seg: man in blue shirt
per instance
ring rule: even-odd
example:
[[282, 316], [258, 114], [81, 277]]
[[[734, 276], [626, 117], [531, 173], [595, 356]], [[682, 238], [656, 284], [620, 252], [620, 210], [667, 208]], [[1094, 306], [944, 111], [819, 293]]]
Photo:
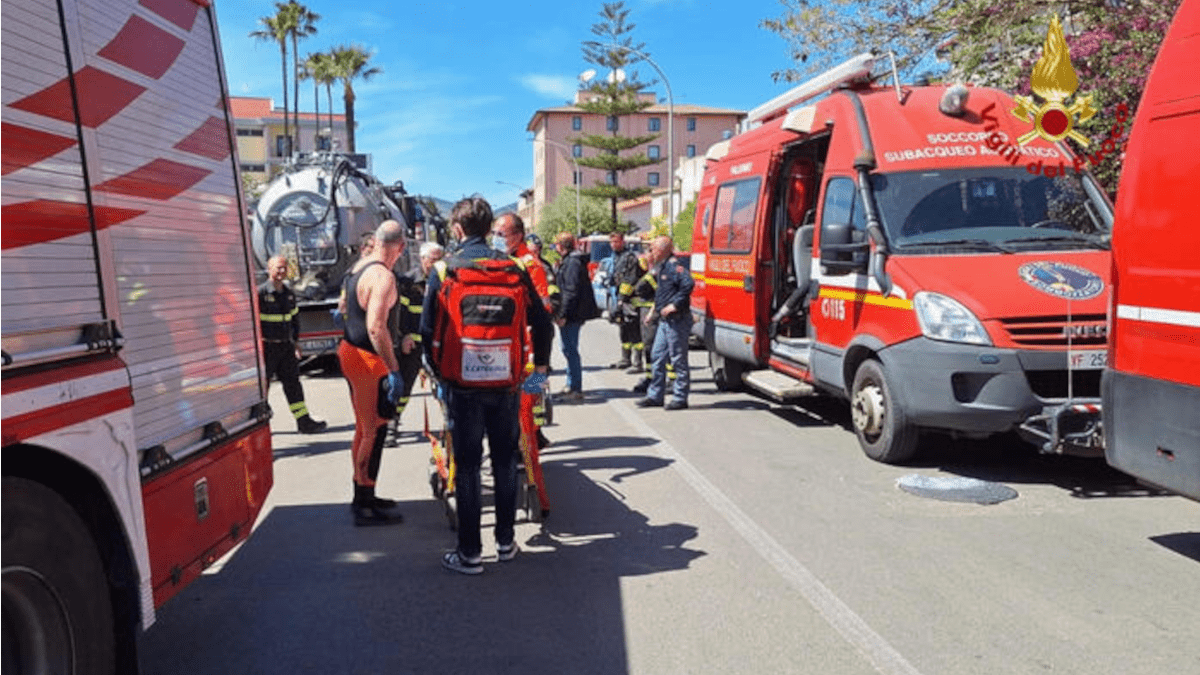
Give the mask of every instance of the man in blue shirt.
[[[651, 270], [656, 268], [657, 287], [654, 304], [649, 316], [656, 316], [660, 319], [651, 354], [653, 362], [651, 381], [644, 398], [636, 402], [639, 407], [654, 407], [663, 406], [668, 410], [687, 409], [690, 380], [688, 365], [688, 339], [692, 324], [689, 299], [694, 286], [690, 270], [673, 256], [673, 242], [669, 237], [661, 236], [654, 240], [650, 254]], [[667, 368], [668, 360], [676, 373], [672, 399], [664, 405], [667, 382]]]

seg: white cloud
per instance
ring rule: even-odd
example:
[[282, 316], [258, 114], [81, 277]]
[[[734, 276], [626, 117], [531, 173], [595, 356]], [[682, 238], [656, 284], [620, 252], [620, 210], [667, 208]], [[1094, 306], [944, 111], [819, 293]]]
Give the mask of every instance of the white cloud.
[[577, 88], [577, 81], [573, 77], [553, 75], [527, 74], [518, 78], [522, 86], [544, 96], [562, 99], [572, 99]]

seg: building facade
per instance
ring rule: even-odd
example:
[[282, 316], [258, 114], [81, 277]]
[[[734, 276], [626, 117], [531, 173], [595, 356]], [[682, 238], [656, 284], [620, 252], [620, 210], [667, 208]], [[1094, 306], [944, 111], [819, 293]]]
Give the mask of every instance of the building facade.
[[[655, 103], [642, 111], [614, 119], [584, 111], [577, 105], [593, 94], [579, 90], [573, 105], [546, 108], [536, 111], [527, 125], [527, 131], [532, 134], [533, 177], [533, 199], [527, 201], [527, 211], [536, 212], [555, 199], [561, 189], [572, 186], [589, 187], [614, 180], [606, 171], [577, 165], [577, 159], [597, 154], [601, 150], [580, 145], [575, 139], [588, 134], [611, 134], [615, 125], [617, 134], [624, 136], [659, 134], [658, 138], [629, 152], [659, 159], [659, 163], [624, 172], [616, 180], [626, 187], [649, 187], [652, 191], [649, 200], [665, 199], [669, 187], [668, 138], [668, 105], [656, 102], [654, 93], [643, 93], [643, 99]], [[731, 136], [745, 115], [744, 111], [708, 107], [690, 104], [674, 105], [674, 165], [677, 169], [685, 159], [703, 156], [711, 145]], [[677, 198], [675, 209], [676, 214], [684, 203]], [[666, 212], [665, 202], [657, 212]]]
[[[256, 180], [267, 181], [274, 173], [274, 167], [285, 165], [289, 153], [287, 139], [284, 133], [283, 110], [273, 106], [272, 99], [263, 97], [242, 97], [230, 96], [230, 102], [234, 118], [241, 172]], [[310, 112], [299, 112], [299, 130], [292, 127], [292, 113], [289, 112], [289, 130], [292, 140], [292, 153], [310, 153], [316, 150], [329, 150], [344, 149], [346, 145], [345, 116], [335, 113], [331, 130], [329, 113], [323, 111], [320, 115]]]

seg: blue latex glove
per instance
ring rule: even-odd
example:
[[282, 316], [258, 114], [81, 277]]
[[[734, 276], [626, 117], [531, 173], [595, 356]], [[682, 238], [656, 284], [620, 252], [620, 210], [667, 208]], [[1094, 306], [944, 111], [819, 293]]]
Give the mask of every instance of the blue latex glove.
[[546, 374], [535, 371], [529, 375], [522, 385], [523, 392], [533, 395], [542, 393], [545, 387], [548, 378]]
[[394, 406], [403, 395], [404, 383], [402, 376], [399, 372], [392, 372], [388, 374], [388, 399]]

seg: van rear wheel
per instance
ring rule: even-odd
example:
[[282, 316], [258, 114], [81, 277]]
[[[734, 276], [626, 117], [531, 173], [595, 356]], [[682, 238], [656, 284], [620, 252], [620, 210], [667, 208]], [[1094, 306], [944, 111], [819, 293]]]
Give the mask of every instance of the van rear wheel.
[[712, 370], [714, 383], [719, 391], [740, 391], [743, 385], [742, 376], [745, 371], [745, 366], [741, 362], [721, 356], [714, 351], [709, 350], [708, 354], [710, 370]]
[[898, 464], [910, 460], [916, 454], [919, 432], [916, 427], [907, 422], [905, 412], [888, 381], [883, 365], [878, 360], [868, 359], [860, 364], [856, 372], [851, 392], [850, 402], [853, 426], [860, 445], [867, 456], [877, 461], [890, 464]]

